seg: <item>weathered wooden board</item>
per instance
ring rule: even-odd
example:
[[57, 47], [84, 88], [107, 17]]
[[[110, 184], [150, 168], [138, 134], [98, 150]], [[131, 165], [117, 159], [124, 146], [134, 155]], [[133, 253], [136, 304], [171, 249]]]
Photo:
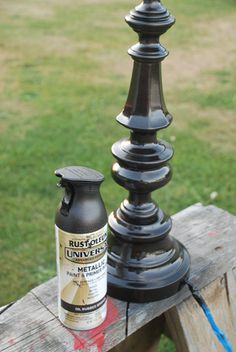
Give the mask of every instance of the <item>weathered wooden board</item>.
[[57, 286], [58, 284], [57, 277], [54, 277], [54, 278], [39, 286], [38, 286], [31, 290], [32, 294], [36, 296], [41, 303], [56, 317], [58, 317], [57, 296]]
[[[127, 303], [108, 297], [108, 314], [106, 319], [104, 323], [95, 329], [90, 330], [89, 332], [83, 331], [77, 332], [73, 331], [74, 338], [78, 337], [79, 341], [78, 346], [80, 351], [85, 351], [92, 349], [91, 345], [99, 351], [103, 349], [107, 351], [121, 341], [125, 339], [126, 335], [126, 319]], [[57, 306], [57, 279], [53, 278], [46, 283], [39, 286], [35, 288], [31, 291], [44, 306], [56, 317], [58, 317]]]
[[84, 351], [107, 351], [117, 344], [125, 338], [126, 324], [126, 303], [109, 298], [108, 303], [108, 314], [104, 323], [97, 328], [93, 329], [88, 332], [81, 332], [73, 331], [62, 326], [57, 317], [57, 313], [56, 304], [57, 300], [55, 287], [56, 285], [56, 280], [51, 280], [46, 285], [42, 285], [32, 291], [0, 315], [0, 351], [13, 352], [38, 352], [53, 351], [57, 352]]
[[159, 341], [162, 334], [165, 321], [164, 315], [156, 318], [144, 326], [140, 329], [139, 329], [131, 335], [127, 336], [127, 338], [111, 350], [111, 352], [129, 352], [133, 351], [138, 352], [156, 352], [158, 347]]
[[30, 292], [23, 298], [17, 302], [10, 308], [0, 315], [0, 351], [60, 351], [73, 351], [73, 340], [69, 341], [66, 337], [67, 332], [64, 332], [58, 320], [45, 308], [42, 305]]
[[[104, 352], [117, 345], [128, 335], [132, 334], [152, 320], [189, 297], [190, 293], [187, 287], [173, 297], [162, 301], [145, 304], [130, 304], [109, 298], [107, 319], [100, 327], [86, 332], [77, 332], [67, 329], [61, 325], [57, 317], [57, 283], [55, 278], [34, 289], [30, 293], [3, 312], [0, 316], [0, 351], [22, 351], [27, 352], [40, 351], [59, 352], [63, 351]], [[236, 218], [224, 211], [213, 206], [204, 207], [200, 205], [194, 205], [177, 214], [173, 218], [173, 229], [172, 234], [185, 244], [190, 252], [192, 260], [191, 275], [192, 282], [199, 288], [206, 286], [236, 266]]]
[[[172, 235], [179, 239], [186, 246], [190, 253], [191, 257], [191, 271], [190, 280], [200, 289], [204, 287], [234, 267], [236, 267], [236, 217], [221, 209], [211, 206], [204, 207], [199, 203], [188, 208], [173, 216], [173, 224]], [[139, 305], [132, 303], [129, 304], [128, 334], [132, 334], [136, 330], [174, 306], [178, 304], [191, 295], [186, 286], [183, 290], [171, 298], [160, 301]]]
[[[165, 314], [168, 330], [176, 346], [177, 352], [206, 352], [211, 351], [220, 352], [224, 352], [225, 350], [214, 335], [212, 330], [204, 315], [203, 311], [192, 297], [190, 298], [166, 312]], [[216, 322], [227, 334], [227, 336], [235, 351], [236, 347], [236, 285], [235, 278], [232, 271], [230, 271], [222, 277], [217, 279], [202, 290], [202, 294], [214, 316]]]

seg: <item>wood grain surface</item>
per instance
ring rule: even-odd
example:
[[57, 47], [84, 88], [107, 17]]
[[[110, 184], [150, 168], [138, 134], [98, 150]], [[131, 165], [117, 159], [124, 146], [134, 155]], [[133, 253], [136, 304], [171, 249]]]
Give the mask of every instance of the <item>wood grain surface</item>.
[[[196, 306], [187, 287], [183, 288], [178, 294], [165, 300], [144, 304], [137, 304], [119, 301], [108, 297], [108, 317], [100, 327], [84, 332], [79, 332], [65, 328], [58, 320], [57, 311], [57, 280], [54, 278], [35, 288], [24, 297], [16, 302], [8, 308], [4, 306], [4, 311], [0, 312], [0, 351], [12, 352], [17, 351], [32, 352], [37, 351], [62, 352], [60, 351], [103, 352], [108, 351], [151, 321], [165, 313], [166, 320], [171, 326], [172, 336], [179, 351], [183, 352], [187, 351], [196, 352], [191, 346], [201, 340], [199, 336], [205, 331], [207, 338], [213, 335], [207, 329], [207, 324], [200, 308]], [[235, 280], [236, 256], [236, 217], [214, 206], [204, 206], [196, 204], [173, 216], [173, 226], [172, 235], [184, 243], [191, 255], [191, 281], [200, 289], [204, 288], [203, 293], [221, 326], [226, 331], [236, 347], [235, 330], [236, 300]], [[216, 351], [222, 351], [215, 341]], [[157, 337], [161, 330], [159, 325]], [[120, 350], [124, 351], [124, 347]]]

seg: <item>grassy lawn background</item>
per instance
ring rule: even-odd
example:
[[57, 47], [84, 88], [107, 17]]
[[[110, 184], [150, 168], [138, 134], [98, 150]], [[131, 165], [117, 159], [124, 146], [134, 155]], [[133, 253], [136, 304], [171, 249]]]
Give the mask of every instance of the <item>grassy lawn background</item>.
[[[122, 109], [127, 96], [132, 66], [132, 61], [126, 53], [127, 49], [137, 41], [137, 37], [125, 23], [122, 17], [138, 3], [134, 1], [82, 0], [14, 0], [0, 3], [0, 101], [1, 105], [0, 118], [1, 155], [0, 192], [1, 197], [0, 246], [1, 250], [0, 263], [0, 306], [22, 296], [33, 287], [55, 275], [54, 213], [62, 194], [56, 187], [55, 169], [67, 165], [83, 165], [97, 169], [104, 173], [106, 178], [102, 191], [108, 212], [117, 207], [126, 195], [125, 191], [115, 184], [110, 175], [112, 159], [110, 152], [111, 145], [119, 139], [128, 135], [128, 131], [115, 122], [115, 117]], [[174, 122], [167, 130], [160, 132], [159, 136], [173, 144], [176, 153], [172, 162], [174, 174], [171, 183], [152, 195], [163, 209], [172, 214], [196, 202], [212, 203], [235, 214], [236, 183], [235, 179], [236, 163], [235, 144], [236, 125], [235, 120], [236, 98], [235, 92], [236, 68], [236, 50], [235, 39], [236, 5], [234, 0], [227, 0], [222, 7], [221, 0], [184, 0], [180, 1], [166, 0], [165, 4], [177, 18], [177, 24], [162, 37], [162, 44], [170, 50], [170, 55], [163, 64], [163, 74], [164, 90], [167, 107], [174, 116]], [[219, 193], [213, 202], [209, 196], [214, 191]]]

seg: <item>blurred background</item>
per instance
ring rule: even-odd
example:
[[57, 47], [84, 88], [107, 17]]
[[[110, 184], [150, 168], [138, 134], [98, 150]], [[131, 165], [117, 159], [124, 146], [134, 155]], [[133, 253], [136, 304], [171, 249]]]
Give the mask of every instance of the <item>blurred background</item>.
[[[0, 2], [0, 137], [0, 197], [1, 201], [0, 224], [0, 306], [17, 299], [34, 287], [56, 275], [54, 229], [54, 213], [63, 192], [56, 188], [57, 180], [54, 175], [54, 170], [65, 165], [82, 165], [94, 168], [105, 174], [106, 180], [103, 185], [102, 191], [108, 212], [117, 207], [126, 195], [125, 191], [111, 179], [110, 170], [113, 158], [110, 152], [111, 145], [119, 139], [128, 135], [128, 130], [116, 124], [115, 117], [122, 109], [127, 97], [132, 68], [132, 60], [126, 53], [127, 49], [137, 41], [137, 36], [122, 19], [139, 1], [120, 0], [13, 0]], [[170, 51], [170, 55], [163, 63], [163, 81], [165, 98], [168, 109], [174, 115], [174, 122], [168, 129], [159, 133], [159, 137], [169, 141], [176, 150], [172, 163], [173, 169], [173, 179], [166, 187], [154, 193], [153, 197], [168, 214], [173, 214], [194, 203], [213, 204], [235, 214], [236, 180], [236, 123], [235, 119], [236, 101], [235, 87], [236, 77], [236, 0], [197, 0], [165, 0], [164, 4], [177, 19], [177, 23], [161, 38], [162, 44]], [[166, 351], [172, 350], [168, 344]]]

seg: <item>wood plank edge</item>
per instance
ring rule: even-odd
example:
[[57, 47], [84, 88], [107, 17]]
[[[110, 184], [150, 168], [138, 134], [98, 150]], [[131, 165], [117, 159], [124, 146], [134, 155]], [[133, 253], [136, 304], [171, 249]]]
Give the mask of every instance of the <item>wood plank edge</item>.
[[13, 302], [15, 301], [11, 302], [8, 304], [4, 306], [0, 307], [0, 315], [3, 313], [12, 306], [15, 302]]

